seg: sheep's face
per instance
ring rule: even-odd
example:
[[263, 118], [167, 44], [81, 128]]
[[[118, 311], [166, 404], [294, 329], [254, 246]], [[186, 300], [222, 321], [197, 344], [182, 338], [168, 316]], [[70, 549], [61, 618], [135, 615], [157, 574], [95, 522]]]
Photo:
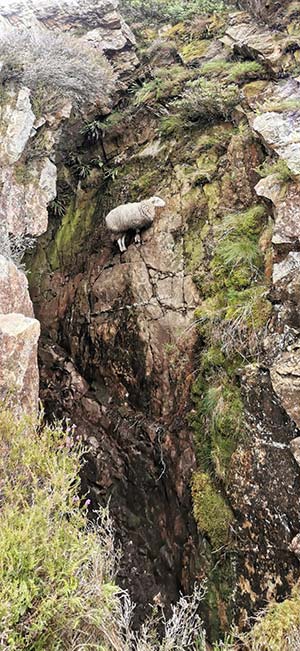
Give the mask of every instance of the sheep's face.
[[164, 200], [157, 196], [152, 196], [150, 200], [155, 207], [164, 208], [166, 204]]

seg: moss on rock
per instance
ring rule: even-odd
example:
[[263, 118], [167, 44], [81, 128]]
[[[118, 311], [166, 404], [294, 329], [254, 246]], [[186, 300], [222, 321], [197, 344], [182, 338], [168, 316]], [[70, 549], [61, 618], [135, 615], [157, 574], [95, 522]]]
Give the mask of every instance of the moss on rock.
[[192, 491], [194, 515], [199, 529], [202, 533], [208, 536], [214, 549], [216, 549], [228, 542], [229, 538], [229, 527], [233, 519], [233, 514], [220, 493], [214, 486], [208, 474], [201, 472], [196, 472], [193, 477], [192, 482]]

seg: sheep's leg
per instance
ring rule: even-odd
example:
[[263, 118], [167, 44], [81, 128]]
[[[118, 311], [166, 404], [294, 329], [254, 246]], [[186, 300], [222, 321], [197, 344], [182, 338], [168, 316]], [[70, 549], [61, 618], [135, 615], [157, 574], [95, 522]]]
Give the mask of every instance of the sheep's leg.
[[136, 229], [135, 242], [138, 246], [139, 245], [141, 244], [141, 240], [140, 231], [139, 229]]
[[126, 237], [126, 234], [124, 234], [121, 239], [122, 242], [123, 252], [127, 251], [126, 250], [126, 245], [125, 241]]
[[121, 238], [118, 238], [117, 242], [121, 253], [124, 251], [123, 246], [123, 237], [119, 237]]

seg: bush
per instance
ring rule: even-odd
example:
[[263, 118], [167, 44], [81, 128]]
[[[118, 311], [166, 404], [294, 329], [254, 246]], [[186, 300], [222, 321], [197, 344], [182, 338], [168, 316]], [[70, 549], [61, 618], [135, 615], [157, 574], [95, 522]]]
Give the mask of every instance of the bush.
[[187, 3], [186, 0], [120, 0], [120, 8], [126, 19], [131, 22], [149, 22], [164, 23], [169, 20], [174, 24], [180, 21], [189, 19], [200, 13], [210, 13], [221, 12], [226, 9], [226, 3], [222, 0], [191, 0]]
[[238, 87], [234, 84], [230, 84], [225, 87], [219, 84], [215, 81], [209, 81], [204, 79], [202, 80], [190, 83], [181, 100], [174, 103], [174, 105], [179, 111], [185, 121], [193, 124], [199, 121], [213, 121], [222, 118], [227, 119], [240, 100], [240, 95]]
[[87, 504], [81, 505], [78, 497], [79, 473], [83, 450], [79, 442], [74, 441], [74, 430], [68, 426], [64, 432], [61, 425], [39, 427], [28, 415], [17, 422], [9, 408], [1, 407], [0, 413], [0, 648], [6, 651], [133, 651], [205, 651], [205, 637], [198, 612], [203, 593], [202, 587], [196, 587], [191, 597], [182, 597], [172, 609], [171, 619], [166, 620], [165, 615], [150, 618], [137, 633], [132, 630], [131, 618], [134, 607], [126, 593], [116, 586], [114, 578], [120, 556], [114, 547], [111, 522], [106, 508], [100, 511], [96, 525], [88, 524], [86, 516]]
[[75, 104], [92, 103], [106, 104], [113, 87], [113, 74], [110, 65], [103, 55], [68, 34], [59, 34], [46, 30], [30, 30], [14, 28], [2, 33], [0, 39], [0, 60], [5, 64], [1, 72], [3, 82], [15, 80], [30, 88], [40, 98], [45, 91], [44, 106], [39, 109], [46, 108], [51, 111], [51, 104], [61, 101], [62, 97], [70, 98]]
[[12, 234], [7, 232], [5, 224], [0, 224], [0, 249], [1, 253], [4, 257], [12, 260], [18, 268], [23, 268], [22, 261], [26, 251], [32, 249], [35, 245], [36, 239], [32, 236], [23, 234], [17, 235]]

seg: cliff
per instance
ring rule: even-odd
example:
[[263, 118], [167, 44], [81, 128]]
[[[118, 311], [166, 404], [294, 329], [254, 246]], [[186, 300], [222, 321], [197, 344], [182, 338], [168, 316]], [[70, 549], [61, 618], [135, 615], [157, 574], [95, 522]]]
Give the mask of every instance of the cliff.
[[[73, 111], [70, 102], [36, 117], [29, 89], [11, 84], [4, 98], [1, 123], [3, 132], [1, 216], [9, 233], [39, 235], [34, 249], [27, 257], [31, 297], [42, 332], [39, 345], [40, 396], [49, 418], [70, 418], [89, 447], [81, 487], [91, 500], [91, 511], [108, 500], [124, 552], [119, 577], [138, 603], [137, 619], [142, 618], [149, 601], [170, 605], [196, 581], [207, 580], [207, 593], [203, 611], [211, 639], [216, 639], [235, 622], [241, 631], [249, 626], [249, 618], [268, 602], [286, 598], [299, 579], [299, 307], [299, 190], [300, 152], [298, 139], [300, 107], [299, 64], [299, 5], [240, 2], [240, 8], [162, 26], [136, 23], [140, 62], [137, 66], [133, 34], [120, 17], [116, 2], [58, 5], [26, 4], [26, 11], [16, 5], [2, 11], [2, 24], [39, 25], [38, 29], [66, 31], [104, 51], [117, 73], [109, 100], [90, 110]], [[156, 194], [168, 204], [143, 236], [140, 248], [134, 245], [132, 232], [127, 237], [128, 251], [121, 256], [105, 229], [104, 217], [112, 207]], [[20, 313], [34, 332], [33, 365], [38, 328], [31, 311], [24, 274], [3, 258], [3, 313]], [[43, 129], [42, 156], [33, 154]], [[7, 371], [1, 386], [15, 385]], [[36, 371], [28, 371], [37, 392]], [[278, 644], [273, 651], [289, 648]], [[8, 301], [6, 287], [13, 289]]]

